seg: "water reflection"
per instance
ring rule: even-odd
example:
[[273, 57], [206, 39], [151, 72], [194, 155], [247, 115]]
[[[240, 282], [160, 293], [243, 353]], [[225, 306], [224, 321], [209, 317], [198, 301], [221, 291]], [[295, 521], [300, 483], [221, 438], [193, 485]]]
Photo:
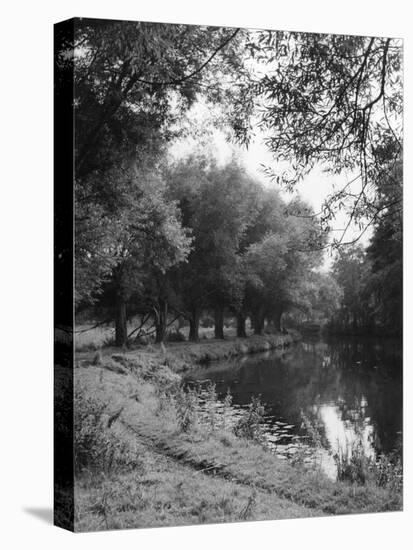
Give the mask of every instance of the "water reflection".
[[303, 418], [316, 428], [325, 452], [321, 458], [324, 469], [330, 473], [334, 470], [333, 454], [359, 439], [362, 443], [366, 454], [373, 457], [380, 453], [388, 454], [400, 447], [402, 424], [402, 366], [401, 343], [392, 340], [358, 339], [334, 339], [327, 341], [304, 341], [286, 352], [275, 352], [245, 357], [231, 362], [219, 363], [193, 371], [188, 376], [188, 380], [201, 382], [208, 380], [215, 382], [218, 395], [223, 398], [229, 387], [233, 396], [234, 410], [248, 406], [252, 396], [261, 395], [262, 402], [266, 405], [264, 428], [268, 443], [281, 455], [293, 456], [297, 449], [297, 443], [308, 441], [310, 435], [308, 425]]

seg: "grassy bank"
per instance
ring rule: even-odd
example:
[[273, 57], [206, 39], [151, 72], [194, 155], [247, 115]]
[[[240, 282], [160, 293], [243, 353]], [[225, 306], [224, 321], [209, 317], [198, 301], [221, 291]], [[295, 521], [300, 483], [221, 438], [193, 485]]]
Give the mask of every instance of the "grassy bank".
[[228, 359], [240, 355], [249, 354], [287, 347], [298, 341], [300, 338], [299, 332], [292, 331], [287, 334], [271, 334], [259, 336], [257, 335], [252, 335], [247, 338], [233, 338], [225, 340], [204, 340], [197, 343], [186, 342], [174, 343], [168, 344], [168, 349], [171, 353], [182, 361], [190, 364], [197, 363], [207, 363], [212, 361]]
[[[300, 334], [294, 330], [286, 334], [252, 335], [246, 338], [229, 337], [224, 340], [208, 339], [203, 339], [198, 342], [171, 342], [164, 345], [131, 346], [129, 349], [121, 350], [122, 355], [142, 362], [149, 361], [165, 362], [170, 365], [175, 372], [186, 370], [197, 364], [204, 364], [213, 361], [229, 359], [241, 355], [250, 354], [288, 347], [300, 340]], [[99, 349], [98, 353], [94, 348], [76, 352], [77, 363], [86, 364], [94, 359], [97, 353], [105, 358], [119, 355], [119, 348], [108, 346]]]
[[[75, 371], [76, 391], [76, 529], [81, 531], [114, 528], [140, 527], [248, 520], [293, 518], [335, 514], [373, 512], [402, 509], [401, 493], [390, 486], [380, 487], [372, 479], [362, 485], [346, 482], [334, 482], [326, 478], [321, 471], [291, 464], [276, 457], [259, 443], [259, 437], [254, 437], [254, 419], [246, 417], [249, 430], [232, 430], [226, 424], [225, 414], [216, 416], [213, 405], [215, 397], [211, 391], [210, 402], [205, 403], [207, 414], [200, 416], [197, 412], [197, 396], [192, 392], [183, 390], [179, 373], [190, 359], [182, 346], [182, 357], [176, 352], [157, 350], [153, 352], [106, 355], [95, 365], [85, 359]], [[195, 358], [206, 357], [204, 350], [195, 352]]]

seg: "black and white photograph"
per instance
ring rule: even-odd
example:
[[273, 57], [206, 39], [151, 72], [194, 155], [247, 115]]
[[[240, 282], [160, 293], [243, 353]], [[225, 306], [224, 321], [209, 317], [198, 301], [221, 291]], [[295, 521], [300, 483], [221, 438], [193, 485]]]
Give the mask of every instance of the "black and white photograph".
[[71, 4], [20, 0], [2, 7], [2, 212], [0, 218], [2, 241], [2, 361], [1, 546], [6, 548], [133, 549], [203, 550], [256, 547], [329, 550], [409, 548], [412, 513], [412, 419], [410, 354], [412, 195], [408, 182], [412, 179], [411, 145], [412, 43], [408, 5], [399, 0], [334, 3], [321, 0], [291, 2], [215, 0], [137, 3], [132, 0], [72, 0]]
[[[402, 430], [402, 187], [403, 41], [394, 38], [76, 18], [56, 26], [56, 94], [69, 82], [73, 99], [74, 245], [70, 246], [57, 234], [57, 269], [65, 270], [73, 254], [75, 321], [73, 333], [74, 363], [63, 352], [56, 355], [57, 400], [74, 416], [73, 432], [66, 425], [56, 441], [61, 450], [74, 445], [74, 493], [68, 497], [63, 483], [56, 488], [55, 522], [64, 526], [70, 514], [74, 531], [89, 531], [294, 518], [402, 510], [403, 465]], [[60, 351], [71, 328], [60, 324], [56, 313], [56, 340]], [[73, 365], [73, 379], [60, 383]], [[58, 203], [56, 228], [63, 226]], [[65, 410], [59, 410], [57, 420], [64, 424]]]

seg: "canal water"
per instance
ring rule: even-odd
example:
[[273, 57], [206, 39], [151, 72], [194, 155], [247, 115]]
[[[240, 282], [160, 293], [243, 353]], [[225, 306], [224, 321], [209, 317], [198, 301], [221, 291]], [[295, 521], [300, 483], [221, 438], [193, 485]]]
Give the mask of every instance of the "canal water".
[[292, 459], [299, 453], [308, 463], [318, 459], [323, 470], [333, 478], [336, 473], [334, 454], [338, 452], [345, 453], [356, 442], [364, 447], [365, 454], [373, 458], [382, 454], [401, 453], [402, 427], [402, 349], [400, 341], [389, 339], [359, 338], [329, 338], [328, 340], [307, 339], [286, 350], [246, 356], [229, 361], [216, 363], [190, 371], [186, 378], [187, 384], [205, 388], [211, 381], [215, 384], [219, 405], [223, 403], [229, 389], [232, 396], [231, 415], [234, 424], [248, 407], [253, 396], [259, 396], [265, 407], [261, 428], [267, 445], [281, 458]]

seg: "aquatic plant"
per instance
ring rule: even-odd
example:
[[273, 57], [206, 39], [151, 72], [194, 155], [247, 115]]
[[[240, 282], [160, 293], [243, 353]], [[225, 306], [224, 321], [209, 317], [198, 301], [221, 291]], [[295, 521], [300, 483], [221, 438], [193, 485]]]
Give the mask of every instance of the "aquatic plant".
[[238, 437], [242, 437], [262, 443], [264, 438], [261, 424], [263, 420], [265, 412], [265, 408], [261, 402], [260, 396], [253, 396], [249, 405], [247, 413], [243, 415], [234, 427], [234, 432]]
[[354, 441], [350, 443], [346, 442], [345, 448], [340, 447], [337, 453], [333, 455], [337, 469], [337, 481], [349, 481], [361, 485], [371, 483], [379, 487], [387, 488], [397, 492], [402, 491], [403, 479], [403, 469], [401, 459], [395, 452], [389, 455], [381, 454], [376, 458], [367, 455], [361, 438], [357, 437]]
[[196, 389], [186, 388], [180, 387], [174, 396], [178, 426], [181, 431], [187, 432], [197, 424], [199, 404], [199, 396]]

